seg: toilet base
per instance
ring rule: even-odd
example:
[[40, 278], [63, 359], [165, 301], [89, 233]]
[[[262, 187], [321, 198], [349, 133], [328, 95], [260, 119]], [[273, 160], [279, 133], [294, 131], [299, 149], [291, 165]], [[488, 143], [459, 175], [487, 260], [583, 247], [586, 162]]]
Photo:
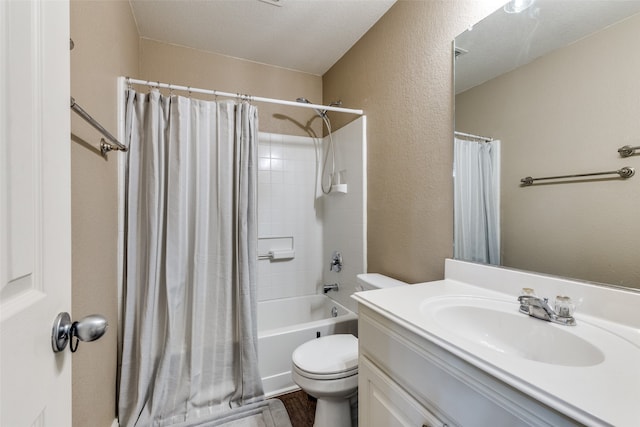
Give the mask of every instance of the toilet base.
[[351, 423], [350, 400], [347, 398], [329, 399], [331, 398], [317, 398], [314, 427], [351, 427]]

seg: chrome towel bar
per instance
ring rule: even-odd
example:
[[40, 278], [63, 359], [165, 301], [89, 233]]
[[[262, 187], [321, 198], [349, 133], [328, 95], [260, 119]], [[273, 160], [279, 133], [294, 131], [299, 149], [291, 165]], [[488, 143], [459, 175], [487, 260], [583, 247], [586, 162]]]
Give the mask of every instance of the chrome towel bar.
[[109, 143], [102, 139], [100, 145], [102, 155], [105, 156], [107, 152], [114, 150], [127, 151], [127, 147], [121, 143], [99, 123], [92, 117], [81, 107], [76, 103], [74, 98], [70, 97], [70, 108], [77, 114], [84, 119], [84, 120], [110, 140], [112, 144]]
[[632, 146], [626, 145], [617, 150], [619, 153], [621, 157], [629, 157], [633, 155], [634, 155], [636, 150], [640, 150], [640, 146], [630, 147]]
[[625, 179], [630, 178], [635, 175], [635, 169], [630, 167], [624, 167], [620, 169], [615, 171], [599, 172], [580, 174], [546, 177], [539, 178], [527, 177], [521, 179], [522, 186], [528, 186], [532, 185], [534, 181], [542, 180], [561, 179], [574, 178], [595, 176], [617, 174], [621, 178]]

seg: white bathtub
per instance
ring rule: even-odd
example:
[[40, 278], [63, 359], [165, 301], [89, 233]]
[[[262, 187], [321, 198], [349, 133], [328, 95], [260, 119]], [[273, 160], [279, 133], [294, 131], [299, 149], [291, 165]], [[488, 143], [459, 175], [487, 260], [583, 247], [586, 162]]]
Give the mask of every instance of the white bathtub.
[[[305, 296], [258, 302], [258, 349], [259, 367], [264, 386], [265, 396], [270, 397], [288, 392], [298, 388], [291, 378], [291, 357], [294, 350], [303, 343], [321, 336], [340, 333], [349, 333], [357, 335], [357, 315], [324, 295], [311, 295]], [[335, 306], [337, 313], [337, 317], [332, 317], [332, 311]]]

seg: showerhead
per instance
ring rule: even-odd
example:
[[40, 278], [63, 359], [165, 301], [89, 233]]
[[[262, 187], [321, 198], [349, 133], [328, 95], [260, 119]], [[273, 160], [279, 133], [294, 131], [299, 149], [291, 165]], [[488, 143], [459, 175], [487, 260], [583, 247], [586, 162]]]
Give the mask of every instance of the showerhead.
[[[335, 157], [335, 150], [332, 135], [331, 125], [329, 117], [327, 115], [327, 110], [321, 110], [314, 108], [317, 115], [321, 117], [328, 131], [329, 143], [322, 165], [322, 169], [320, 173], [320, 185], [321, 189], [324, 194], [329, 194], [332, 188], [331, 183], [336, 175], [335, 166], [336, 166]], [[332, 159], [330, 176], [331, 180], [328, 189], [325, 189], [324, 178], [328, 160], [331, 153], [331, 159]], [[303, 97], [298, 97], [295, 102], [312, 104], [309, 100]], [[341, 101], [333, 102], [329, 105], [330, 107], [343, 105]]]
[[[315, 109], [314, 107], [314, 111], [322, 118], [326, 118], [326, 110], [322, 111], [324, 110]], [[296, 102], [302, 103], [306, 103], [311, 104], [311, 102], [307, 99], [303, 97], [300, 97], [296, 99]]]

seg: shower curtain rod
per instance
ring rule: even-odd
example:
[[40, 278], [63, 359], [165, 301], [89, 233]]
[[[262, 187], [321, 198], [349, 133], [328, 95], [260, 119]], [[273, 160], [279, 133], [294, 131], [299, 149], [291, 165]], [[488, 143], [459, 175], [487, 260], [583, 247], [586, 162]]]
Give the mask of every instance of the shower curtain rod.
[[490, 142], [494, 140], [493, 138], [480, 136], [472, 134], [465, 133], [456, 131], [454, 131], [454, 134], [460, 136], [483, 140], [487, 142]]
[[193, 93], [198, 93], [219, 96], [245, 99], [251, 102], [260, 102], [307, 108], [346, 113], [350, 114], [363, 115], [364, 111], [360, 109], [353, 109], [315, 104], [300, 103], [300, 102], [269, 98], [225, 92], [214, 90], [203, 89], [164, 83], [135, 79], [126, 76], [126, 82], [129, 84], [136, 84], [159, 88], [163, 88], [171, 90], [178, 90]]

